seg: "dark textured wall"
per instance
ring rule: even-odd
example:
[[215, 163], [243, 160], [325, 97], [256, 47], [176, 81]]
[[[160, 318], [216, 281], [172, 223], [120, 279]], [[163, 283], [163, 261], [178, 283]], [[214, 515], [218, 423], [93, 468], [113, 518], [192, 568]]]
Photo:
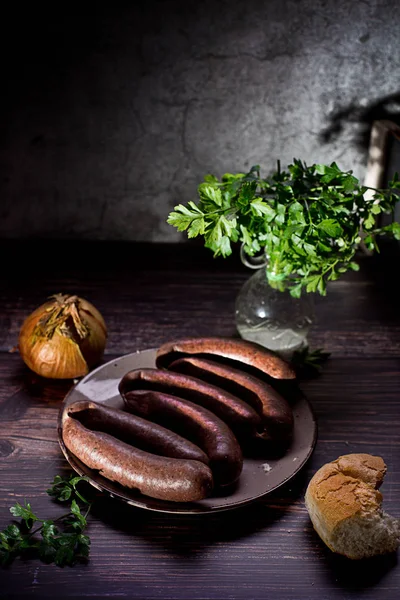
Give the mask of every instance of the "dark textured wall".
[[173, 204], [195, 198], [197, 183], [207, 171], [219, 174], [260, 163], [266, 172], [273, 169], [279, 157], [284, 165], [296, 156], [310, 162], [336, 161], [362, 178], [366, 163], [365, 147], [359, 144], [372, 116], [395, 101], [400, 88], [399, 3], [376, 0], [316, 0], [158, 1], [126, 3], [80, 3], [78, 11], [68, 4], [51, 3], [53, 8], [15, 5], [3, 12], [1, 44], [2, 78], [1, 145], [0, 236], [54, 236], [146, 240], [176, 240], [182, 238], [164, 221]]

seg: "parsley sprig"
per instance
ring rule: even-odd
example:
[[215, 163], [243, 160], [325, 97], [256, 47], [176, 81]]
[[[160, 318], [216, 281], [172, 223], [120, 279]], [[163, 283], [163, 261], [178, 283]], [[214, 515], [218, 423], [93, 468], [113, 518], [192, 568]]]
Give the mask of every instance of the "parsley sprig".
[[[213, 251], [215, 256], [228, 256], [232, 253], [231, 243], [242, 242], [246, 253], [252, 256], [260, 251], [265, 252], [267, 258], [266, 275], [271, 286], [277, 289], [289, 289], [292, 296], [300, 297], [302, 291], [326, 294], [326, 282], [337, 279], [348, 270], [358, 270], [358, 265], [353, 259], [361, 240], [369, 250], [378, 250], [376, 235], [389, 234], [400, 240], [400, 224], [396, 222], [381, 228], [377, 227], [377, 217], [382, 213], [390, 213], [399, 199], [400, 182], [397, 172], [385, 191], [362, 186], [351, 171], [342, 171], [334, 161], [331, 165], [316, 164], [309, 166], [296, 158], [286, 171], [281, 171], [279, 161], [277, 171], [267, 178], [261, 178], [259, 166], [253, 166], [248, 173], [226, 174], [219, 180], [213, 175], [207, 175], [198, 187], [199, 201], [180, 204], [169, 214], [167, 222], [181, 231], [186, 231], [189, 238], [204, 235], [205, 246]], [[370, 189], [370, 199], [363, 196]]]
[[[30, 503], [26, 502], [22, 505], [18, 502], [10, 508], [11, 515], [22, 520], [18, 523], [12, 523], [0, 532], [0, 563], [4, 566], [11, 563], [18, 556], [28, 556], [39, 557], [44, 563], [54, 563], [60, 567], [71, 566], [78, 560], [85, 560], [89, 557], [90, 539], [84, 532], [87, 526], [87, 517], [92, 504], [78, 491], [77, 487], [80, 482], [88, 480], [84, 477], [63, 478], [57, 475], [47, 493], [55, 499], [62, 502], [71, 501], [68, 512], [55, 519], [41, 519], [32, 510]], [[85, 506], [80, 508], [78, 501]]]
[[312, 351], [307, 347], [300, 350], [295, 351], [291, 359], [291, 365], [300, 379], [305, 377], [305, 379], [318, 376], [322, 371], [324, 363], [329, 359], [331, 353], [324, 351], [321, 347]]

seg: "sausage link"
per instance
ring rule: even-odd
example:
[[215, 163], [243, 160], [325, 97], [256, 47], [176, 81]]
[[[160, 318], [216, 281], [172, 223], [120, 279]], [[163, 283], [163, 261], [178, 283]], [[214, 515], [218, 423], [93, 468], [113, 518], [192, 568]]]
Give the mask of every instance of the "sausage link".
[[209, 458], [215, 483], [219, 485], [229, 485], [239, 478], [243, 465], [242, 453], [238, 442], [229, 427], [214, 414], [205, 408], [183, 399], [172, 395], [150, 390], [133, 390], [125, 393], [124, 398], [128, 409], [136, 414], [163, 425], [192, 440], [204, 450]]
[[65, 413], [63, 417], [63, 440], [68, 449], [80, 460], [90, 468], [98, 471], [101, 475], [126, 487], [140, 491], [144, 495], [158, 499], [176, 502], [188, 502], [200, 500], [210, 495], [213, 485], [212, 473], [209, 467], [198, 461], [162, 457], [139, 450], [121, 441], [106, 433], [92, 431]]
[[78, 401], [71, 404], [66, 408], [68, 415], [72, 416], [89, 429], [109, 434], [122, 441], [145, 451], [162, 456], [192, 460], [197, 460], [205, 464], [209, 463], [207, 455], [197, 446], [188, 440], [165, 428], [124, 411], [91, 401]]
[[234, 368], [201, 358], [191, 357], [179, 359], [168, 366], [170, 370], [195, 377], [226, 390], [249, 403], [262, 417], [265, 430], [256, 435], [266, 440], [275, 441], [284, 441], [291, 436], [294, 422], [292, 410], [287, 400], [276, 391], [273, 387], [251, 375]]
[[251, 371], [254, 375], [282, 380], [291, 380], [296, 378], [295, 372], [286, 361], [273, 352], [255, 343], [239, 339], [211, 337], [212, 338], [192, 338], [165, 343], [157, 350], [156, 365], [160, 368], [167, 368], [174, 361], [185, 356], [197, 356], [211, 359]]
[[120, 381], [119, 390], [123, 398], [130, 390], [144, 389], [168, 393], [193, 402], [206, 408], [215, 414], [230, 427], [238, 438], [252, 438], [256, 436], [257, 431], [263, 428], [261, 416], [248, 403], [217, 387], [193, 377], [158, 369], [139, 369], [128, 372]]

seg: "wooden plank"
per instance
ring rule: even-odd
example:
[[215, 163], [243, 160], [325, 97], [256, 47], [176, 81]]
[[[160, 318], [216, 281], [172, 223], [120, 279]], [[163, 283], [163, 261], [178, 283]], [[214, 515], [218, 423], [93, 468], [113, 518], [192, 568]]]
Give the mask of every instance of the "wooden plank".
[[[103, 314], [109, 330], [106, 354], [119, 355], [156, 346], [169, 339], [191, 335], [195, 327], [196, 335], [237, 335], [234, 321], [235, 299], [240, 287], [252, 273], [235, 260], [213, 260], [204, 249], [185, 247], [187, 261], [182, 263], [181, 251], [176, 246], [174, 252], [166, 245], [150, 251], [147, 245], [135, 245], [138, 255], [148, 257], [132, 264], [134, 250], [119, 249], [123, 258], [120, 263], [105, 255], [101, 245], [95, 243], [86, 253], [88, 262], [97, 251], [100, 262], [104, 260], [103, 268], [81, 273], [79, 263], [60, 261], [66, 271], [53, 271], [48, 267], [39, 273], [31, 271], [23, 281], [16, 279], [14, 270], [3, 282], [5, 291], [0, 293], [0, 350], [8, 351], [17, 344], [19, 331], [24, 319], [51, 294], [61, 291], [79, 294], [93, 302]], [[398, 305], [400, 282], [396, 276], [398, 265], [397, 244], [392, 253], [371, 257], [360, 256], [361, 271], [357, 273], [348, 273], [340, 280], [329, 284], [327, 297], [316, 296], [316, 323], [310, 335], [310, 346], [323, 347], [339, 356], [400, 356], [400, 325]], [[87, 246], [77, 244], [83, 250]]]
[[[326, 549], [312, 530], [303, 502], [305, 487], [313, 472], [322, 464], [344, 453], [363, 451], [384, 456], [389, 468], [383, 491], [386, 509], [400, 518], [400, 452], [398, 394], [400, 383], [400, 370], [397, 358], [385, 357], [379, 360], [331, 358], [322, 377], [303, 384], [303, 388], [312, 403], [319, 422], [319, 436], [317, 448], [310, 462], [301, 474], [262, 503], [235, 512], [204, 517], [168, 516], [138, 510], [105, 497], [96, 500], [90, 519], [89, 533], [92, 539], [91, 559], [88, 565], [78, 565], [72, 569], [61, 569], [36, 562], [17, 561], [6, 571], [1, 572], [3, 590], [10, 594], [17, 589], [19, 594], [48, 596], [57, 591], [58, 597], [111, 595], [134, 598], [265, 598], [268, 591], [283, 598], [342, 598], [349, 584], [354, 594], [358, 588], [365, 598], [393, 598], [400, 582], [398, 569], [392, 569], [393, 557], [378, 561], [373, 571], [363, 574], [356, 564], [350, 577], [348, 562], [334, 556]], [[8, 507], [17, 500], [30, 499], [36, 511], [47, 517], [57, 517], [63, 510], [44, 493], [55, 474], [68, 471], [57, 444], [56, 423], [61, 397], [51, 398], [53, 389], [50, 383], [42, 401], [44, 389], [32, 394], [32, 388], [19, 390], [9, 397], [3, 386], [1, 392], [0, 469], [0, 527], [5, 526], [9, 521]], [[17, 355], [0, 354], [0, 371], [11, 376], [18, 366]], [[372, 586], [380, 577], [379, 594]], [[10, 397], [15, 407], [10, 413]]]
[[[379, 257], [361, 258], [361, 272], [348, 274], [329, 288], [327, 298], [316, 298], [317, 323], [310, 337], [311, 346], [323, 346], [333, 353], [320, 377], [301, 384], [314, 409], [319, 423], [319, 437], [314, 455], [300, 474], [261, 503], [237, 511], [199, 517], [164, 515], [136, 509], [104, 496], [97, 496], [90, 518], [89, 532], [92, 542], [90, 563], [62, 569], [35, 561], [16, 561], [8, 570], [0, 570], [0, 597], [112, 597], [154, 599], [221, 599], [264, 598], [328, 600], [342, 598], [388, 600], [399, 597], [400, 573], [394, 556], [383, 557], [367, 563], [355, 563], [334, 555], [324, 546], [312, 529], [304, 504], [304, 493], [311, 475], [324, 463], [349, 452], [367, 452], [383, 456], [389, 468], [382, 490], [387, 511], [400, 518], [400, 318], [398, 309], [399, 285], [395, 272], [397, 256], [395, 249]], [[0, 292], [0, 513], [0, 530], [10, 522], [9, 506], [27, 497], [38, 514], [48, 518], [60, 515], [64, 508], [50, 499], [45, 491], [55, 475], [70, 472], [58, 446], [56, 427], [58, 410], [72, 382], [49, 382], [31, 373], [23, 364], [18, 353], [7, 352], [15, 344], [23, 318], [50, 294], [59, 291], [77, 292], [89, 298], [103, 312], [110, 331], [105, 361], [134, 350], [154, 347], [168, 339], [190, 335], [234, 335], [234, 298], [250, 273], [233, 257], [232, 261], [215, 261], [201, 247], [157, 245], [59, 244], [38, 270], [35, 254], [46, 247], [38, 245], [27, 259], [23, 279], [19, 259], [8, 261]], [[0, 246], [13, 257], [13, 244]], [[87, 261], [78, 260], [83, 252]]]

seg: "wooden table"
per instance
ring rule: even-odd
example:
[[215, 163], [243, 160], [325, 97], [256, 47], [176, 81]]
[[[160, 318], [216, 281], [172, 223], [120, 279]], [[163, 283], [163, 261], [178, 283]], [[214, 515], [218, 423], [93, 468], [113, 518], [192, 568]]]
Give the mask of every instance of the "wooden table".
[[[252, 598], [307, 599], [392, 599], [400, 597], [400, 571], [394, 554], [366, 562], [351, 562], [330, 552], [313, 531], [303, 501], [306, 485], [313, 473], [324, 463], [349, 452], [366, 452], [383, 456], [389, 468], [382, 490], [387, 511], [400, 518], [400, 348], [399, 247], [388, 245], [380, 256], [360, 258], [361, 269], [330, 285], [327, 297], [315, 299], [318, 321], [309, 340], [312, 347], [323, 347], [333, 353], [320, 377], [301, 384], [313, 406], [319, 422], [319, 437], [315, 453], [299, 475], [264, 501], [236, 511], [206, 516], [170, 516], [132, 508], [105, 497], [98, 498], [90, 516], [91, 555], [89, 563], [63, 569], [36, 561], [16, 560], [7, 570], [0, 570], [0, 597], [78, 597], [230, 599]], [[102, 312], [110, 330], [105, 360], [157, 345], [171, 338], [192, 335], [234, 335], [234, 298], [249, 274], [236, 258], [214, 260], [209, 252], [195, 243], [183, 246], [167, 245], [49, 242], [2, 242], [3, 267], [0, 298], [0, 530], [10, 522], [9, 506], [17, 501], [30, 500], [34, 510], [48, 519], [57, 516], [63, 510], [44, 493], [55, 474], [69, 474], [69, 468], [58, 447], [55, 421], [62, 401], [71, 383], [42, 381], [25, 367], [17, 353], [10, 353], [24, 318], [49, 295], [58, 292], [78, 293], [93, 302]]]

